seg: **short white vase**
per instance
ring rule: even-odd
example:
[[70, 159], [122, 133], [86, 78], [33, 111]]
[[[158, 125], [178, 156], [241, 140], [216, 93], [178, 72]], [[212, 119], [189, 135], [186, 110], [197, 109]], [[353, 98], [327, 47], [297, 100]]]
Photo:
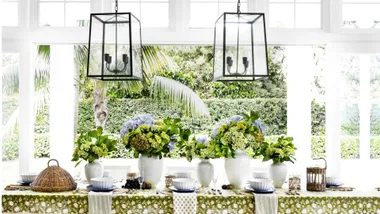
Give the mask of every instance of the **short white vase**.
[[249, 156], [243, 151], [240, 150], [236, 151], [236, 158], [226, 158], [225, 161], [225, 168], [227, 176], [228, 179], [230, 184], [232, 184], [234, 188], [239, 188], [239, 189], [243, 188], [247, 181], [248, 181], [250, 170], [250, 160]]
[[152, 186], [152, 187], [156, 187], [160, 180], [163, 172], [164, 164], [164, 160], [157, 157], [149, 157], [141, 154], [138, 160], [138, 165], [140, 173], [143, 175], [144, 179], [145, 182], [149, 182]]
[[198, 180], [202, 186], [203, 187], [208, 187], [210, 184], [214, 176], [214, 167], [212, 163], [211, 163], [209, 159], [202, 159], [198, 164], [197, 170], [197, 174]]
[[278, 163], [280, 164], [271, 164], [270, 169], [270, 176], [273, 181], [274, 187], [277, 188], [282, 188], [283, 185], [286, 179], [287, 175], [287, 168], [286, 164], [282, 163]]
[[103, 177], [104, 168], [102, 163], [98, 160], [95, 160], [95, 161], [91, 163], [87, 163], [85, 166], [85, 175], [88, 183], [91, 184], [91, 180], [92, 178]]

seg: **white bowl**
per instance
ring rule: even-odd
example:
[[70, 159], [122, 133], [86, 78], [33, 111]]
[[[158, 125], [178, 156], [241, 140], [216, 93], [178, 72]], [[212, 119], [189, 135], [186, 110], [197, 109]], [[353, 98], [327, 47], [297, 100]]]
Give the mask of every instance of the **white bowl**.
[[190, 190], [195, 188], [195, 180], [190, 178], [177, 178], [172, 180], [173, 184], [174, 187], [179, 190]]
[[110, 189], [112, 188], [114, 183], [114, 179], [110, 177], [104, 177], [106, 178], [102, 177], [103, 178], [98, 177], [100, 178], [93, 178], [92, 177], [91, 182], [93, 186], [94, 187], [98, 189]]
[[330, 176], [326, 177], [326, 184], [331, 185], [336, 185], [340, 184], [340, 181], [338, 177], [328, 177]]
[[38, 174], [39, 173], [22, 173], [20, 174], [22, 182], [29, 183], [31, 183], [37, 178]]
[[103, 175], [103, 177], [111, 177], [111, 170], [104, 170]]
[[174, 174], [176, 177], [177, 178], [191, 178], [192, 176], [191, 177], [192, 173], [188, 171], [186, 172], [174, 172]]
[[253, 172], [252, 175], [254, 179], [269, 179], [269, 173], [264, 171], [255, 171], [257, 172]]
[[273, 181], [269, 179], [254, 179], [249, 181], [250, 187], [256, 190], [260, 190], [262, 191], [269, 190], [273, 188]]

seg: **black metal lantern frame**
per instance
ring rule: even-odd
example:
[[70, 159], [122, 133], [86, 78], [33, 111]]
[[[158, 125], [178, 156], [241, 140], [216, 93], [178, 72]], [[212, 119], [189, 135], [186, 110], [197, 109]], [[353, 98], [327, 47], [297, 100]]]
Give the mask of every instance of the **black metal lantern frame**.
[[214, 34], [214, 56], [213, 79], [215, 81], [254, 81], [269, 76], [268, 62], [267, 44], [265, 20], [265, 13], [240, 13], [240, 2], [239, 0], [237, 13], [227, 12], [222, 14], [215, 23]]
[[[92, 13], [90, 16], [89, 43], [88, 44], [87, 77], [93, 78], [104, 81], [138, 81], [143, 79], [143, 66], [142, 61], [143, 59], [142, 50], [141, 24], [139, 19], [129, 12], [121, 13], [117, 12], [117, 0], [116, 2], [115, 13]], [[95, 28], [101, 33], [94, 35]]]

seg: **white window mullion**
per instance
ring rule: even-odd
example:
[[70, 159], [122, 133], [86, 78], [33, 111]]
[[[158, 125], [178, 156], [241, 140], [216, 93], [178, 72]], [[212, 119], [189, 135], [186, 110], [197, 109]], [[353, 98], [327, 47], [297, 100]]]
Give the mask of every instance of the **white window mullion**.
[[370, 91], [370, 55], [366, 54], [365, 55], [361, 55], [360, 60], [360, 103], [359, 107], [360, 111], [360, 159], [365, 161], [370, 159], [370, 112], [371, 108]]

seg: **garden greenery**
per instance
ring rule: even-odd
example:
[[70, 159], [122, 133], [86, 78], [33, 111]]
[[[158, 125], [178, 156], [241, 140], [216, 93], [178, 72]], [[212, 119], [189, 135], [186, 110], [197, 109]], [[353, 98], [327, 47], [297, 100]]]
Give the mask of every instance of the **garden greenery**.
[[206, 135], [191, 135], [188, 141], [184, 141], [176, 144], [177, 154], [178, 152], [179, 157], [185, 157], [190, 163], [194, 158], [207, 159], [212, 159], [216, 157], [215, 154], [215, 144], [212, 140], [210, 143], [210, 138]]

